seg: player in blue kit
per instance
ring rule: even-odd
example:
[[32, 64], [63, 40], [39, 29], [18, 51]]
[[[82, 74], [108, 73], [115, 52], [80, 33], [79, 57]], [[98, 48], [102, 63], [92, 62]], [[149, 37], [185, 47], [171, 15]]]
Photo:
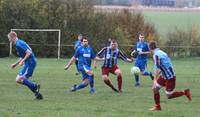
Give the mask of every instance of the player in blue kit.
[[[131, 55], [136, 54], [136, 59], [135, 66], [137, 66], [140, 70], [142, 75], [146, 76], [150, 76], [150, 77], [153, 81], [153, 76], [151, 72], [148, 72], [145, 70], [147, 66], [147, 55], [150, 54], [150, 50], [148, 46], [148, 43], [144, 41], [144, 34], [140, 34], [139, 37], [139, 42], [137, 42], [135, 46], [135, 50], [131, 53]], [[135, 87], [140, 86], [140, 82], [139, 75], [135, 75], [135, 82], [136, 80], [135, 86], [137, 86]]]
[[[82, 42], [81, 41], [83, 36], [81, 35], [83, 34], [79, 34], [78, 37], [77, 41], [75, 41], [74, 50], [75, 50], [81, 46], [82, 46]], [[76, 75], [80, 74], [79, 73], [78, 66], [78, 60], [76, 59], [75, 63], [77, 71]]]
[[37, 63], [35, 56], [32, 50], [27, 43], [22, 40], [20, 40], [15, 32], [10, 32], [8, 35], [8, 37], [9, 41], [13, 43], [16, 47], [16, 49], [20, 58], [17, 62], [11, 65], [12, 68], [14, 68], [18, 65], [22, 66], [23, 64], [23, 68], [20, 71], [16, 78], [16, 82], [23, 85], [27, 86], [35, 95], [36, 99], [43, 99], [43, 97], [41, 93], [39, 92], [40, 86], [40, 85], [34, 83], [28, 79], [28, 78], [32, 76], [33, 73]]
[[73, 86], [71, 90], [73, 92], [81, 89], [85, 87], [89, 84], [90, 84], [90, 93], [94, 93], [95, 92], [94, 85], [94, 74], [91, 68], [91, 63], [92, 61], [90, 60], [94, 59], [96, 60], [100, 60], [102, 59], [97, 59], [95, 54], [92, 48], [89, 46], [87, 37], [83, 37], [82, 40], [82, 46], [81, 46], [77, 49], [76, 50], [74, 55], [68, 63], [64, 68], [66, 70], [70, 67], [73, 62], [78, 58], [78, 69], [82, 75], [82, 81], [78, 86], [76, 85]]

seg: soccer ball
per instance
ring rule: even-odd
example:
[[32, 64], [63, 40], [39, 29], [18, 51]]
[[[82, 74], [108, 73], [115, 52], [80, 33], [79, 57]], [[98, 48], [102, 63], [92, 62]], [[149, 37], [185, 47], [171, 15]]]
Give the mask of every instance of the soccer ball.
[[139, 75], [140, 71], [140, 69], [138, 67], [134, 66], [131, 68], [131, 73], [134, 75]]

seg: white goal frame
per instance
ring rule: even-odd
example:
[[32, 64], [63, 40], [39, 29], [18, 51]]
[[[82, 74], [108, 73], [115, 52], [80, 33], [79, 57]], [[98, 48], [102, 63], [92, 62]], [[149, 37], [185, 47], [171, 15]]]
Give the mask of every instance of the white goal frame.
[[[61, 45], [60, 47], [61, 37], [61, 30], [59, 29], [11, 29], [11, 31], [27, 32], [58, 32], [58, 46], [57, 55], [57, 59], [60, 59], [60, 49]], [[10, 55], [12, 55], [12, 44], [10, 41]]]

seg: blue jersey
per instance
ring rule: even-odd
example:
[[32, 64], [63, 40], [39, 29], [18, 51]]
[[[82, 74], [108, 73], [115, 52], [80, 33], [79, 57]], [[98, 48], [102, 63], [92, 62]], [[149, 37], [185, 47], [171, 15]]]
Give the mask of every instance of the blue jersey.
[[80, 40], [77, 40], [75, 43], [75, 47], [76, 49], [80, 47], [81, 45], [82, 47], [82, 44]]
[[80, 47], [76, 49], [74, 56], [76, 58], [78, 58], [78, 66], [82, 65], [86, 65], [90, 67], [91, 65], [91, 59], [94, 59], [96, 56], [92, 48], [89, 46], [88, 47], [80, 46]]
[[[148, 43], [146, 42], [137, 42], [135, 46], [135, 48], [138, 53], [141, 52], [146, 52], [150, 51], [149, 46], [148, 48]], [[136, 61], [137, 62], [146, 62], [147, 58], [147, 55], [146, 54], [142, 54], [142, 55], [137, 54]]]
[[154, 70], [159, 69], [161, 70], [162, 74], [163, 75], [165, 79], [170, 79], [174, 78], [175, 75], [172, 64], [170, 59], [166, 53], [157, 48], [157, 49], [154, 50], [153, 60], [154, 64]]
[[26, 59], [25, 63], [32, 62], [36, 62], [36, 59], [34, 53], [33, 54], [32, 50], [27, 43], [22, 40], [18, 39], [16, 42], [16, 46], [15, 44], [16, 48], [16, 49], [18, 53], [19, 57], [24, 58], [26, 54], [26, 51], [32, 52], [31, 53], [30, 57]]

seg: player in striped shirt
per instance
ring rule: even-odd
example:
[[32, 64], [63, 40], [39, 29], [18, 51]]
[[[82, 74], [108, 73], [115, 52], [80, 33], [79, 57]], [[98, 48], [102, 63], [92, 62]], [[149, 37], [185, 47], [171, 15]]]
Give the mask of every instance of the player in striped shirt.
[[[117, 59], [120, 58], [124, 61], [127, 62], [132, 62], [133, 60], [128, 58], [127, 56], [118, 49], [118, 45], [116, 41], [114, 40], [112, 40], [110, 44], [110, 46], [106, 47], [103, 48], [97, 55], [98, 58], [103, 58], [102, 71], [102, 78], [105, 84], [109, 86], [113, 91], [118, 92], [122, 92], [122, 77], [121, 72], [117, 65]], [[111, 73], [115, 75], [117, 75], [118, 89], [116, 89], [109, 78], [108, 79], [109, 73]]]
[[154, 83], [152, 89], [153, 87], [154, 96], [155, 106], [149, 110], [155, 111], [157, 110], [161, 110], [160, 101], [160, 94], [159, 92], [160, 88], [165, 87], [167, 98], [170, 99], [182, 96], [186, 96], [190, 102], [192, 99], [192, 97], [189, 89], [186, 89], [182, 91], [174, 91], [176, 82], [176, 76], [170, 59], [167, 54], [158, 48], [155, 41], [154, 41], [150, 43], [150, 49], [153, 54], [154, 72]]

